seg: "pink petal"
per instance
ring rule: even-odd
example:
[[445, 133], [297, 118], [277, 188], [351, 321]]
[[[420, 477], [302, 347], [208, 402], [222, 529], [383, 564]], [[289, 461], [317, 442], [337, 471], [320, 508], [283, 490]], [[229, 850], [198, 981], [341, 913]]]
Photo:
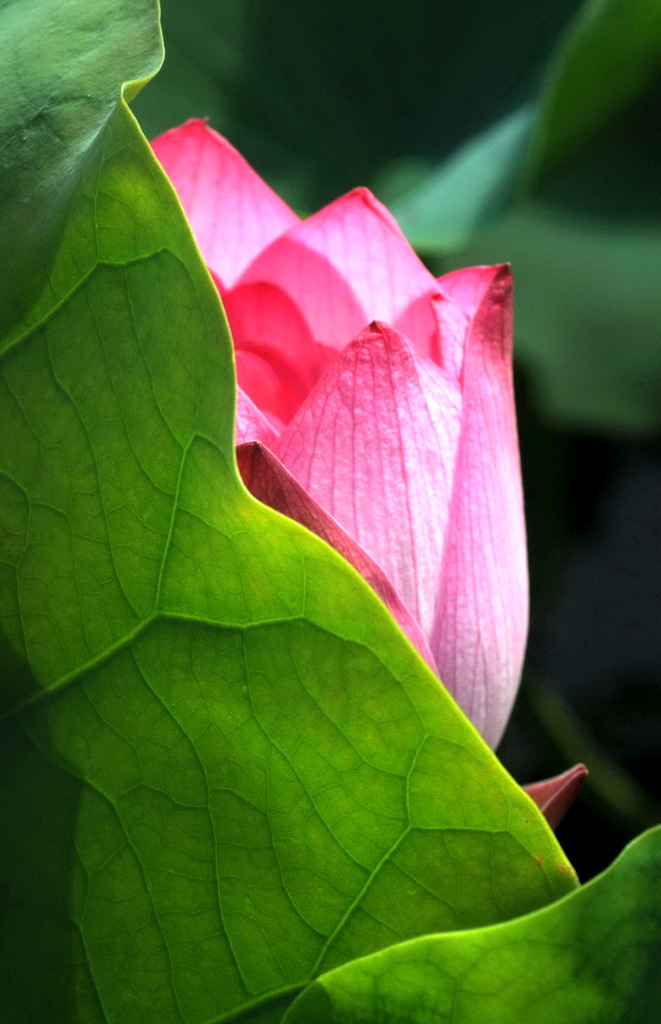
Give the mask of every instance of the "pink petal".
[[237, 387], [237, 405], [235, 438], [236, 444], [253, 441], [260, 441], [270, 445], [274, 443], [278, 432], [240, 387]]
[[400, 599], [394, 587], [383, 571], [328, 513], [315, 501], [272, 453], [260, 444], [240, 444], [237, 448], [237, 460], [245, 485], [258, 500], [301, 524], [319, 536], [350, 562], [384, 602], [406, 636], [437, 674], [435, 662], [418, 624]]
[[[441, 349], [441, 337], [444, 324], [438, 307], [445, 301], [439, 290], [435, 294], [425, 293], [416, 297], [408, 306], [400, 312], [392, 323], [393, 327], [413, 341], [418, 352], [444, 368], [448, 368], [448, 361]], [[458, 378], [457, 372], [454, 379]]]
[[336, 352], [315, 342], [304, 320], [292, 300], [276, 286], [262, 282], [240, 285], [224, 294], [224, 304], [236, 350], [238, 382], [260, 409], [282, 425], [289, 421], [320, 376], [327, 363], [336, 357]]
[[558, 776], [522, 787], [535, 802], [546, 818], [551, 828], [555, 829], [577, 797], [589, 773], [584, 764], [578, 764]]
[[383, 569], [428, 636], [433, 622], [439, 570], [446, 531], [460, 421], [460, 398], [457, 387], [446, 379], [439, 368], [417, 353], [405, 337], [385, 325], [374, 323], [345, 348], [274, 445], [272, 449], [306, 490], [334, 517]]
[[[435, 280], [416, 256], [388, 211], [366, 189], [356, 189], [332, 203], [273, 242], [247, 269], [241, 279], [243, 283], [264, 281], [276, 285], [294, 299], [315, 338], [339, 350], [372, 320], [397, 321], [417, 299], [439, 293]], [[428, 305], [415, 311], [415, 343], [421, 353], [431, 352], [438, 343], [436, 318]]]
[[506, 267], [491, 268], [489, 285], [472, 316], [466, 338], [463, 371], [463, 412], [448, 533], [440, 575], [440, 590], [430, 644], [440, 669], [441, 678], [490, 745], [495, 746], [506, 723], [519, 681], [527, 632], [528, 592], [525, 529], [512, 381], [511, 352], [511, 275]]
[[436, 314], [439, 326], [439, 353], [435, 360], [440, 365], [455, 379], [460, 381], [462, 377], [466, 340], [470, 319], [465, 312], [448, 297], [441, 295], [433, 301], [433, 307]]
[[487, 265], [479, 265], [453, 271], [438, 278], [438, 284], [443, 295], [450, 300], [470, 318], [474, 316], [492, 282], [494, 273], [494, 267]]
[[438, 357], [432, 357], [460, 380], [462, 374], [466, 340], [470, 323], [493, 278], [493, 268], [489, 266], [475, 266], [454, 271], [439, 278], [437, 283], [440, 291], [440, 297], [434, 300], [434, 309], [439, 323], [440, 351]]
[[298, 222], [298, 218], [287, 206], [260, 178], [231, 144], [201, 120], [192, 119], [153, 140], [152, 147], [174, 186], [191, 225], [198, 245], [205, 261], [224, 287], [230, 287], [253, 258], [279, 235]]

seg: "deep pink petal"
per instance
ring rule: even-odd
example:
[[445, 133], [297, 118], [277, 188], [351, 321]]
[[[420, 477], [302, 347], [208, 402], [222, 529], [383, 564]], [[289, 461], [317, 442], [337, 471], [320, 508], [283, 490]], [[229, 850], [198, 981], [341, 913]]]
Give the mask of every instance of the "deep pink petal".
[[[256, 258], [243, 275], [242, 282], [264, 281], [278, 286], [294, 299], [316, 339], [339, 350], [370, 322], [376, 319], [394, 323], [417, 299], [439, 293], [436, 281], [416, 256], [388, 211], [365, 189], [357, 189], [342, 197], [290, 230]], [[415, 312], [416, 335], [409, 334], [421, 353], [431, 352], [437, 344], [437, 322], [430, 308]]]
[[349, 344], [311, 392], [310, 396], [278, 439], [272, 449], [301, 484], [328, 511], [385, 571], [427, 635], [433, 623], [439, 570], [444, 545], [461, 413], [459, 391], [433, 363], [421, 356], [399, 332], [376, 322]]
[[438, 284], [442, 293], [464, 312], [470, 319], [476, 314], [477, 310], [491, 285], [494, 274], [494, 267], [487, 265], [478, 265], [453, 271], [438, 278]]
[[440, 291], [440, 297], [434, 300], [433, 304], [439, 327], [439, 354], [432, 357], [450, 373], [454, 373], [457, 379], [461, 378], [469, 326], [493, 278], [494, 268], [489, 266], [475, 266], [454, 271], [439, 278], [437, 283]]
[[252, 169], [244, 159], [229, 143], [202, 120], [189, 120], [184, 124], [167, 132], [152, 141], [152, 147], [174, 186], [191, 225], [198, 245], [205, 261], [224, 287], [230, 287], [254, 257], [277, 237], [298, 222], [298, 218]]
[[277, 437], [278, 432], [240, 387], [237, 387], [237, 407], [235, 440], [237, 445], [244, 442], [259, 441], [271, 446]]
[[589, 773], [584, 764], [578, 764], [558, 776], [522, 787], [535, 802], [546, 818], [551, 828], [555, 829], [577, 797]]
[[315, 342], [304, 319], [291, 299], [276, 286], [260, 282], [238, 286], [224, 294], [223, 299], [237, 354], [237, 366], [239, 383], [262, 411], [283, 425], [289, 421], [320, 376], [329, 361], [337, 357], [335, 351]]
[[491, 268], [490, 282], [474, 314], [467, 332], [462, 381], [463, 411], [449, 526], [440, 577], [440, 593], [430, 642], [442, 679], [490, 745], [495, 747], [506, 723], [519, 682], [527, 631], [528, 593], [525, 529], [512, 380], [511, 351], [511, 277], [506, 267]]
[[307, 492], [272, 453], [260, 444], [241, 444], [237, 448], [237, 461], [245, 484], [257, 499], [296, 521], [322, 538], [350, 563], [372, 587], [387, 607], [407, 637], [436, 674], [437, 669], [428, 645], [417, 622], [402, 602], [394, 587], [381, 568], [360, 546]]

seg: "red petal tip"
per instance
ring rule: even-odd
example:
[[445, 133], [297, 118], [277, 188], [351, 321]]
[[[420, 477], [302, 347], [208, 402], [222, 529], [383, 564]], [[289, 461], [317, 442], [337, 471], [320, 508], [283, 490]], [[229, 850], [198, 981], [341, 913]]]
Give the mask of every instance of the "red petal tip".
[[524, 786], [524, 790], [535, 802], [546, 818], [551, 828], [555, 829], [580, 792], [589, 773], [585, 765], [578, 764], [563, 773], [552, 778]]

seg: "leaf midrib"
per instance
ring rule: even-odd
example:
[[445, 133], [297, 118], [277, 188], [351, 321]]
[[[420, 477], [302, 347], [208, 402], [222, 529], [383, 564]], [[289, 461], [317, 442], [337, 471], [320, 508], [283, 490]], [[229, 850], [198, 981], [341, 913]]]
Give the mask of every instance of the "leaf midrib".
[[248, 622], [213, 619], [169, 610], [156, 610], [145, 618], [131, 631], [68, 673], [47, 685], [40, 688], [23, 700], [15, 704], [0, 715], [0, 723], [7, 721], [27, 710], [34, 708], [77, 682], [83, 675], [100, 667], [118, 653], [124, 650], [153, 624], [161, 622], [188, 622], [211, 628], [233, 630], [248, 630], [264, 626], [307, 621], [302, 615], [281, 616]]
[[302, 981], [277, 989], [256, 997], [218, 1016], [204, 1022], [202, 1024], [231, 1024], [244, 1018], [256, 1009], [267, 1009], [271, 1006], [275, 1007], [286, 1000], [292, 1001], [295, 996], [306, 988], [315, 979], [311, 977]]

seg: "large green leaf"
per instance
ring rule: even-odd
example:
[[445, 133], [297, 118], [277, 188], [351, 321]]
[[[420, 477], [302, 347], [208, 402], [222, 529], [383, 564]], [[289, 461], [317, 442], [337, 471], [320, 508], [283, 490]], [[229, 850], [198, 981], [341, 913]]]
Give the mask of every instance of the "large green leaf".
[[586, 0], [550, 61], [540, 100], [540, 107], [528, 172], [532, 178], [547, 171], [585, 142], [586, 138], [646, 88], [658, 74], [661, 63], [661, 4], [656, 0]]
[[[530, 187], [583, 145], [590, 137], [650, 84], [661, 63], [661, 5], [655, 0], [585, 0], [552, 54], [536, 96], [463, 144], [439, 166], [421, 175], [397, 196], [392, 209], [409, 239], [418, 249], [431, 254], [452, 252], [466, 244], [472, 235], [508, 208], [524, 182]], [[637, 140], [627, 138], [624, 147], [633, 172], [636, 168]], [[395, 183], [382, 178], [387, 198]], [[597, 189], [605, 171], [601, 162], [597, 172]], [[612, 206], [617, 211], [619, 196]]]
[[7, 316], [0, 352], [0, 609], [3, 630], [1, 832], [10, 838], [0, 850], [4, 928], [0, 966], [0, 1005], [11, 1024], [53, 1021], [63, 1024], [160, 1024], [244, 1019], [276, 1021], [296, 991], [322, 970], [413, 936], [502, 920], [550, 902], [576, 885], [571, 869], [535, 807], [503, 770], [363, 581], [323, 542], [254, 501], [241, 485], [233, 455], [234, 381], [230, 340], [218, 298], [172, 191], [120, 95], [120, 82], [152, 74], [161, 54], [153, 0], [69, 0], [51, 22], [51, 3], [17, 0], [2, 7], [5, 51], [18, 65], [23, 88], [6, 91], [1, 108], [7, 149], [0, 173], [3, 224], [19, 209], [22, 228], [18, 262], [0, 267], [0, 289]]
[[285, 1017], [286, 1024], [374, 1024], [400, 1024], [518, 1024], [525, 1020], [541, 1024], [659, 1024], [661, 1016], [661, 828], [638, 838], [603, 875], [557, 904], [515, 921], [472, 931], [416, 939], [352, 963], [323, 976], [298, 998]]

